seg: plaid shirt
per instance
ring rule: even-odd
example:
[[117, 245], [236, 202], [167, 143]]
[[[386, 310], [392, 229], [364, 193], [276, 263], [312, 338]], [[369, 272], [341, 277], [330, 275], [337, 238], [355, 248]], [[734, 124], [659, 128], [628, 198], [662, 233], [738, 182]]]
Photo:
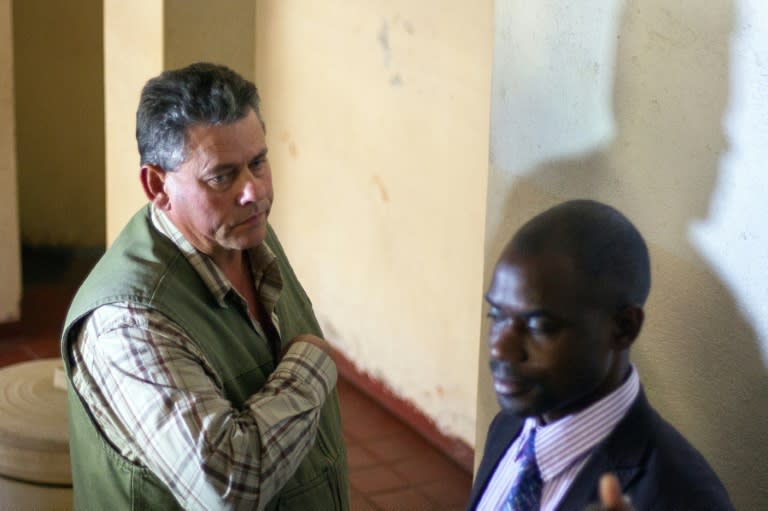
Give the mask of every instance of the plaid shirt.
[[[292, 345], [260, 391], [249, 398], [241, 409], [235, 409], [223, 395], [221, 381], [192, 339], [175, 323], [162, 314], [147, 307], [126, 303], [115, 303], [97, 308], [87, 319], [72, 347], [73, 362], [72, 381], [106, 437], [121, 454], [131, 461], [147, 467], [162, 481], [185, 509], [260, 509], [278, 493], [311, 448], [314, 441], [321, 407], [336, 381], [336, 368], [330, 357], [314, 345], [301, 342]], [[247, 312], [247, 304], [212, 260], [195, 249], [160, 211], [152, 207], [152, 220], [155, 227], [174, 242], [195, 268], [219, 302], [234, 300]], [[278, 326], [275, 308], [283, 285], [274, 254], [263, 244], [248, 252], [259, 297], [277, 330]], [[263, 334], [260, 324], [250, 315], [253, 328]]]

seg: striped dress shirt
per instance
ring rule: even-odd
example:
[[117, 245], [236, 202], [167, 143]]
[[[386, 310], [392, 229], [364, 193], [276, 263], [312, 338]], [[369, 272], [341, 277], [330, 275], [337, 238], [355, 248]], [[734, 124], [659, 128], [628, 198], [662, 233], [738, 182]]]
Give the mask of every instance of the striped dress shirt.
[[[116, 303], [99, 307], [87, 318], [73, 347], [72, 383], [88, 406], [99, 427], [117, 450], [130, 461], [148, 467], [169, 489], [185, 509], [260, 509], [280, 490], [313, 445], [321, 408], [329, 391], [335, 387], [337, 372], [332, 359], [323, 351], [310, 343], [293, 343], [261, 390], [251, 396], [241, 409], [235, 409], [222, 393], [222, 382], [193, 340], [174, 322], [155, 310], [129, 303]], [[209, 257], [197, 251], [161, 212], [152, 207], [152, 224], [176, 244], [220, 303], [240, 307], [254, 328], [264, 336], [260, 324], [248, 312], [247, 303]], [[275, 307], [281, 293], [282, 281], [274, 253], [263, 243], [248, 252], [257, 292], [276, 330], [278, 325]]]
[[636, 368], [632, 367], [629, 377], [618, 389], [585, 409], [549, 424], [542, 424], [538, 418], [529, 418], [525, 421], [521, 433], [509, 447], [496, 468], [477, 508], [483, 511], [497, 511], [502, 509], [516, 475], [520, 469], [521, 450], [532, 430], [536, 429], [535, 452], [543, 483], [540, 511], [555, 511], [576, 477], [587, 462], [593, 448], [610, 434], [629, 409], [639, 392], [639, 379]]

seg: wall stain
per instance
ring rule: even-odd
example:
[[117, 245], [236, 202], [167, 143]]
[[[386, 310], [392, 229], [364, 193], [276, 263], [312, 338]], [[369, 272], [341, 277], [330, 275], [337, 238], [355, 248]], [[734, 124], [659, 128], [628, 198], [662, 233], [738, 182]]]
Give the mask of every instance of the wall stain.
[[389, 42], [389, 23], [385, 20], [382, 24], [377, 37], [379, 43], [382, 49], [384, 56], [384, 63], [385, 67], [388, 67], [391, 59], [391, 48]]
[[381, 198], [383, 202], [388, 203], [389, 201], [389, 195], [387, 190], [382, 180], [378, 175], [372, 176], [372, 180], [380, 192]]
[[[378, 43], [382, 50], [383, 55], [384, 67], [389, 68], [392, 61], [392, 50], [390, 28], [390, 22], [384, 19], [381, 24], [377, 36]], [[396, 15], [392, 20], [392, 27], [396, 30], [400, 29], [410, 36], [414, 36], [415, 31], [413, 24], [408, 20], [401, 20], [400, 16]], [[398, 87], [403, 85], [403, 80], [401, 74], [397, 72], [391, 75], [389, 82], [391, 86]]]
[[295, 142], [291, 138], [290, 132], [286, 130], [282, 130], [277, 138], [279, 142], [283, 144], [288, 144], [288, 152], [292, 158], [297, 158], [297, 148]]

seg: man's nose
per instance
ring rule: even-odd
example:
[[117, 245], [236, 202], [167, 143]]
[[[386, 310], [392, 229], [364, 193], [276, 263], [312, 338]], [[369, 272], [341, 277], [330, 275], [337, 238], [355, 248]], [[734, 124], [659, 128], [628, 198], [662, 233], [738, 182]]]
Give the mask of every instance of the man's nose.
[[514, 362], [522, 362], [527, 360], [528, 356], [526, 344], [526, 337], [515, 321], [511, 320], [505, 325], [501, 325], [496, 327], [492, 327], [489, 339], [490, 356], [492, 359], [503, 360]]
[[241, 185], [241, 191], [239, 195], [239, 205], [246, 205], [259, 200], [264, 197], [265, 187], [259, 178], [248, 171], [243, 172], [241, 177], [243, 181]]

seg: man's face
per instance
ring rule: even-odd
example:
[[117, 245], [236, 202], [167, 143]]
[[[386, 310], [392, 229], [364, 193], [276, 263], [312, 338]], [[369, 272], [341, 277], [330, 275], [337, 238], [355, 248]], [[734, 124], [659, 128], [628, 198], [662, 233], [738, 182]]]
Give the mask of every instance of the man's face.
[[540, 416], [550, 422], [581, 409], [607, 394], [622, 379], [620, 353], [612, 348], [613, 319], [593, 303], [589, 287], [580, 280], [570, 260], [564, 256], [549, 254], [523, 256], [508, 250], [498, 263], [487, 296], [491, 326], [489, 336], [490, 361], [497, 398], [503, 410], [523, 416]]
[[164, 190], [168, 197], [166, 213], [185, 236], [197, 249], [215, 258], [236, 251], [258, 246], [266, 237], [267, 219], [273, 199], [271, 175], [263, 127], [254, 112], [250, 111], [246, 117], [232, 124], [214, 125], [201, 124], [190, 127], [187, 132], [186, 159], [175, 171], [165, 173]]

